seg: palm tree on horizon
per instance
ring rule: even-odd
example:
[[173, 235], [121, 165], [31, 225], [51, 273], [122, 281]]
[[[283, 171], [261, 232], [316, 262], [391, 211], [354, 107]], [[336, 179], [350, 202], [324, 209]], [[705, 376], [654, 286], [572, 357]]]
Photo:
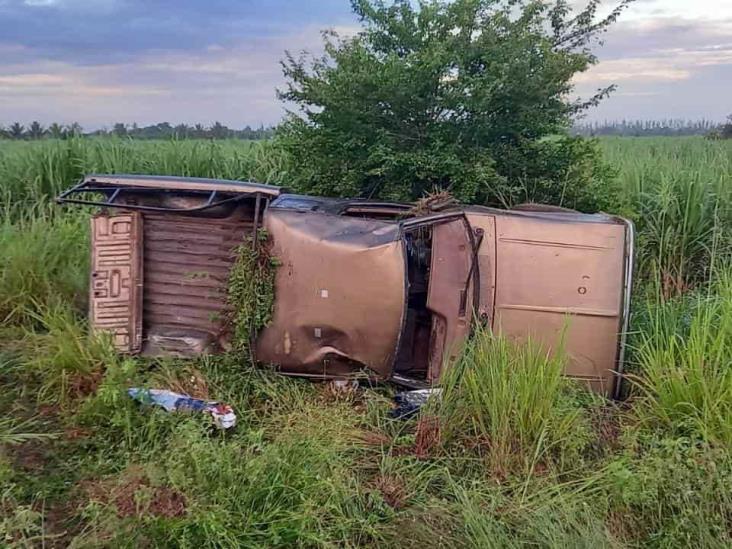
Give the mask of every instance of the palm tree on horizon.
[[11, 138], [18, 140], [23, 138], [25, 134], [25, 129], [23, 125], [18, 122], [14, 122], [9, 128], [8, 131]]

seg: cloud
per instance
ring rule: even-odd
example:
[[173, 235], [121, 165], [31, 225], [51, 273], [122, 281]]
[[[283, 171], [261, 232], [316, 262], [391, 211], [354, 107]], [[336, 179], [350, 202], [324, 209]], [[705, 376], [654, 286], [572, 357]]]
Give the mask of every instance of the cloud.
[[129, 85], [119, 86], [96, 84], [86, 80], [70, 68], [66, 68], [62, 73], [56, 74], [38, 73], [4, 76], [0, 76], [0, 97], [4, 97], [11, 101], [14, 96], [55, 97], [61, 95], [67, 95], [78, 100], [85, 98], [104, 98], [135, 95], [140, 96], [163, 95], [165, 91], [149, 87]]
[[329, 19], [336, 24], [351, 17], [346, 3], [338, 0], [322, 0], [318, 2], [299, 2], [295, 0], [270, 0], [266, 2], [247, 0], [177, 0], [173, 2], [162, 0], [33, 0], [11, 0], [5, 4], [0, 4], [0, 44], [22, 46], [26, 55], [22, 60], [39, 57], [81, 64], [92, 64], [117, 61], [129, 61], [141, 53], [153, 51], [199, 51], [215, 43], [223, 47], [234, 46], [245, 41], [252, 42], [275, 35], [281, 36]]
[[618, 24], [607, 33], [604, 47], [598, 51], [599, 64], [576, 77], [577, 92], [585, 98], [599, 88], [616, 83], [619, 89], [597, 109], [587, 113], [591, 119], [627, 117], [660, 118], [683, 112], [687, 116], [694, 116], [721, 119], [732, 106], [722, 90], [729, 89], [732, 70], [732, 19], [711, 20], [676, 17], [657, 17], [648, 19], [625, 21]]
[[[68, 122], [78, 120], [90, 128], [117, 122], [153, 123], [161, 120], [210, 123], [217, 119], [232, 125], [277, 123], [283, 112], [274, 90], [283, 83], [279, 63], [285, 49], [321, 51], [320, 29], [331, 27], [348, 36], [358, 30], [346, 0], [205, 0], [0, 0], [0, 124], [32, 120]], [[638, 0], [604, 37], [605, 45], [597, 51], [601, 63], [576, 78], [577, 92], [585, 97], [599, 88], [616, 82], [620, 89], [590, 117], [665, 117], [672, 112], [720, 118], [732, 107], [726, 90], [732, 89], [732, 0]]]
[[0, 0], [0, 123], [37, 118], [46, 121], [74, 118], [94, 127], [118, 121], [156, 122], [165, 119], [207, 123], [217, 119], [234, 124], [276, 123], [283, 111], [275, 96], [275, 87], [281, 84], [280, 60], [286, 48], [296, 51], [303, 49], [321, 50], [320, 29], [330, 26], [352, 31], [354, 21], [347, 4], [341, 0], [326, 0], [313, 3], [290, 0], [206, 0], [177, 0], [173, 3], [165, 0]]
[[602, 84], [632, 81], [637, 83], [646, 82], [666, 82], [689, 79], [703, 67], [732, 64], [732, 44], [686, 51], [682, 48], [673, 48], [656, 51], [654, 56], [616, 59], [603, 61], [586, 72], [577, 76], [575, 82], [579, 84], [593, 83]]
[[[306, 49], [316, 52], [321, 48], [320, 27], [310, 26], [286, 36], [273, 36], [228, 47], [209, 47], [196, 51], [155, 51], [141, 52], [131, 61], [93, 64], [74, 64], [66, 61], [40, 60], [32, 64], [12, 63], [0, 67], [0, 123], [37, 119], [45, 123], [57, 120], [67, 122], [77, 120], [87, 127], [109, 126], [116, 121], [145, 124], [165, 120], [207, 124], [217, 120], [237, 126], [276, 123], [283, 115], [283, 107], [276, 98], [275, 88], [283, 84], [279, 62], [287, 48], [295, 50]], [[353, 31], [355, 27], [342, 27], [344, 34]], [[43, 115], [48, 112], [59, 114]]]
[[575, 79], [576, 84], [591, 84], [604, 85], [626, 81], [640, 82], [645, 81], [656, 82], [682, 80], [690, 78], [692, 74], [691, 69], [678, 67], [675, 62], [662, 58], [636, 58], [608, 61], [604, 62], [582, 74], [578, 75]]

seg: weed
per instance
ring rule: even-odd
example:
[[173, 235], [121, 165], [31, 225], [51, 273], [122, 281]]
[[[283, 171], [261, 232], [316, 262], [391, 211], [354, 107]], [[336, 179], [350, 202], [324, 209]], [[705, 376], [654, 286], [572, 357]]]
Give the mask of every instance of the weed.
[[608, 466], [606, 476], [609, 503], [618, 522], [622, 524], [627, 541], [660, 547], [727, 547], [731, 543], [732, 509], [732, 460], [728, 449], [714, 448], [685, 437], [668, 437], [649, 432], [635, 433], [625, 453], [615, 457]]
[[234, 253], [236, 258], [230, 272], [228, 284], [228, 301], [230, 320], [233, 332], [233, 347], [235, 351], [254, 361], [250, 346], [256, 333], [268, 324], [271, 318], [274, 305], [274, 282], [278, 262], [270, 253], [269, 237], [264, 229], [258, 229], [255, 242], [251, 237], [246, 237], [242, 243], [234, 249]]
[[580, 409], [564, 397], [566, 384], [562, 374], [564, 362], [561, 352], [553, 355], [535, 344], [520, 345], [490, 333], [485, 328], [479, 328], [443, 380], [443, 392], [438, 412], [442, 420], [442, 431], [445, 442], [452, 441], [475, 445], [480, 453], [486, 456], [490, 470], [499, 478], [513, 472], [530, 474], [537, 466], [576, 458], [576, 451], [589, 439]]
[[19, 445], [30, 441], [43, 440], [55, 438], [58, 434], [45, 432], [39, 432], [35, 421], [31, 419], [19, 421], [11, 417], [0, 418], [0, 446], [9, 445]]
[[694, 296], [672, 302], [648, 305], [646, 329], [638, 335], [634, 354], [640, 372], [633, 378], [641, 396], [636, 406], [643, 420], [653, 422], [676, 434], [699, 437], [703, 440], [728, 446], [732, 445], [732, 272], [725, 272], [711, 288]]

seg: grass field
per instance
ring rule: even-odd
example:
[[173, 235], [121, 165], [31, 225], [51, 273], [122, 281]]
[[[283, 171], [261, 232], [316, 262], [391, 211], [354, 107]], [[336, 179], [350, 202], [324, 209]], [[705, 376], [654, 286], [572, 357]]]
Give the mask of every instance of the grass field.
[[[622, 404], [608, 403], [556, 376], [561, 359], [548, 359], [535, 349], [516, 347], [489, 334], [477, 334], [446, 381], [444, 398], [413, 421], [390, 420], [390, 387], [364, 387], [342, 395], [325, 385], [281, 377], [228, 356], [195, 361], [123, 359], [112, 354], [107, 343], [88, 336], [84, 320], [87, 280], [87, 211], [58, 209], [49, 198], [87, 172], [132, 172], [249, 179], [287, 184], [288, 164], [272, 143], [214, 142], [143, 142], [95, 140], [0, 144], [0, 546], [89, 547], [323, 547], [376, 545], [387, 547], [728, 547], [732, 542], [732, 275], [730, 245], [732, 234], [732, 142], [712, 142], [697, 138], [611, 138], [600, 142], [624, 189], [624, 214], [632, 217], [639, 231], [637, 275], [628, 359], [630, 397]], [[233, 404], [241, 421], [233, 433], [214, 433], [205, 418], [138, 409], [124, 394], [127, 387], [141, 384], [165, 387]]]

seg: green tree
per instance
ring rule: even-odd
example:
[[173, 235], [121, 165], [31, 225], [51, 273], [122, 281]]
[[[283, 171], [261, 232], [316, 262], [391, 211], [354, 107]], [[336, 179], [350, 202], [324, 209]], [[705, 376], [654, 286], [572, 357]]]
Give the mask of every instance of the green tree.
[[211, 138], [216, 139], [222, 139], [226, 138], [230, 136], [230, 131], [227, 127], [223, 125], [217, 120], [211, 127], [209, 131]]
[[725, 124], [723, 124], [720, 130], [720, 135], [722, 139], [732, 139], [732, 115], [729, 115]]
[[119, 122], [114, 124], [112, 131], [113, 135], [117, 136], [118, 137], [125, 137], [128, 135], [128, 131], [126, 125], [123, 123]]
[[55, 122], [50, 125], [48, 129], [48, 133], [52, 138], [57, 139], [63, 138], [65, 133], [63, 126]]
[[282, 64], [287, 83], [278, 96], [295, 107], [278, 130], [281, 142], [291, 156], [296, 185], [306, 192], [411, 200], [435, 188], [447, 188], [464, 201], [503, 204], [536, 200], [589, 210], [606, 206], [604, 196], [598, 200], [590, 190], [606, 186], [609, 174], [601, 162], [596, 143], [567, 135], [572, 119], [607, 96], [614, 88], [606, 87], [585, 100], [571, 100], [572, 78], [597, 62], [590, 49], [632, 0], [623, 0], [605, 17], [597, 17], [600, 0], [592, 0], [578, 13], [573, 13], [567, 0], [502, 0], [408, 1], [351, 0], [364, 29], [353, 37], [343, 38], [332, 32], [324, 32], [325, 54], [321, 57], [287, 55]]
[[8, 132], [11, 138], [18, 140], [23, 138], [25, 134], [25, 129], [23, 125], [17, 122], [15, 122], [9, 127]]
[[182, 123], [175, 126], [173, 131], [174, 135], [177, 139], [187, 139], [190, 135], [191, 131], [187, 124]]
[[83, 134], [83, 128], [77, 121], [67, 126], [66, 131], [66, 135], [69, 137], [81, 137]]
[[34, 140], [41, 139], [46, 133], [45, 128], [37, 121], [33, 121], [29, 127], [28, 132], [28, 136], [32, 139], [36, 139]]

